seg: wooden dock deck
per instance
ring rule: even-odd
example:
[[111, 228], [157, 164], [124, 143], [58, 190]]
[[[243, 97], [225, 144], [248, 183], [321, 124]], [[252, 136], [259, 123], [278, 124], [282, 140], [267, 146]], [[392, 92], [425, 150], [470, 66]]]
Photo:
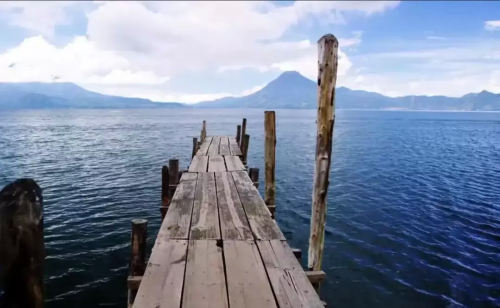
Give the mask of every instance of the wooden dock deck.
[[133, 305], [134, 308], [180, 308], [215, 307], [247, 308], [324, 307], [301, 265], [294, 255], [286, 240], [249, 176], [241, 159], [242, 153], [235, 137], [214, 136], [205, 138], [194, 156], [187, 172], [183, 173], [162, 224]]

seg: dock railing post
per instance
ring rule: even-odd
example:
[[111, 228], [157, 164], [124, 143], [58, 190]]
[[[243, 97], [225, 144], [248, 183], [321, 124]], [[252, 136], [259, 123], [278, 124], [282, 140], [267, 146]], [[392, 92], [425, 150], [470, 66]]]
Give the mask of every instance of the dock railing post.
[[[129, 276], [143, 276], [146, 268], [146, 251], [147, 229], [147, 219], [132, 219], [131, 244], [131, 255], [129, 272]], [[136, 289], [129, 289], [128, 300], [128, 307], [132, 307], [138, 290]]]
[[275, 215], [275, 189], [276, 185], [275, 180], [275, 166], [276, 144], [276, 128], [275, 111], [264, 111], [265, 118], [264, 122], [265, 132], [265, 202], [271, 212], [273, 219]]
[[242, 151], [243, 157], [243, 163], [246, 169], [247, 167], [247, 159], [249, 144], [250, 136], [247, 134], [246, 133], [243, 137], [243, 144], [242, 142], [243, 147]]
[[193, 137], [193, 144], [192, 155], [191, 159], [195, 157], [193, 156], [195, 156], [198, 149], [198, 139], [195, 137]]
[[241, 129], [241, 136], [240, 145], [240, 149], [243, 153], [244, 149], [244, 146], [243, 148], [244, 142], [243, 144], [246, 133], [246, 129], [247, 119], [245, 118], [243, 118]]
[[[317, 138], [316, 155], [312, 201], [312, 209], [308, 257], [308, 268], [312, 271], [320, 271], [321, 269], [324, 246], [324, 238], [327, 206], [326, 202], [329, 183], [329, 179], [332, 149], [332, 141], [335, 118], [335, 88], [337, 76], [338, 52], [338, 42], [335, 36], [327, 34], [318, 41], [318, 94], [317, 127]], [[319, 292], [319, 284], [315, 284], [315, 288]]]
[[236, 141], [238, 144], [238, 145], [240, 144], [241, 130], [241, 125], [237, 125], [236, 140]]
[[1, 307], [19, 307], [42, 308], [44, 304], [43, 265], [45, 257], [43, 231], [43, 201], [42, 190], [33, 179], [19, 179], [4, 187], [0, 192], [0, 279], [4, 289]]
[[161, 195], [161, 199], [162, 201], [160, 209], [161, 215], [162, 222], [167, 213], [170, 201], [170, 191], [169, 182], [170, 176], [169, 169], [167, 166], [163, 166], [162, 169], [162, 173], [161, 180], [162, 178]]
[[177, 159], [170, 159], [169, 162], [169, 200], [172, 200], [173, 197], [176, 189], [179, 182], [179, 160]]

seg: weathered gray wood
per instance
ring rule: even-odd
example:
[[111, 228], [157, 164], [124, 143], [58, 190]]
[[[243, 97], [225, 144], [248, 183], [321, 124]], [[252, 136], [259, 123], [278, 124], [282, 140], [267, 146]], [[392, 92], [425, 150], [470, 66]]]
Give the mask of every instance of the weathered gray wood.
[[208, 156], [204, 156], [196, 155], [192, 160], [188, 170], [190, 172], [207, 172], [208, 164]]
[[229, 306], [232, 308], [273, 308], [277, 307], [259, 252], [254, 242], [225, 240], [223, 243], [226, 268], [228, 296], [229, 296]]
[[252, 240], [253, 238], [252, 233], [245, 214], [242, 204], [241, 204], [239, 195], [234, 183], [234, 179], [229, 172], [225, 172], [221, 173], [215, 173], [217, 193], [217, 197], [219, 209], [220, 223], [222, 239], [245, 240]]
[[239, 143], [240, 147], [243, 153], [243, 143], [244, 137], [246, 134], [246, 129], [247, 119], [245, 118], [243, 118], [242, 123], [241, 135], [240, 144]]
[[285, 241], [274, 241], [261, 241], [257, 242], [260, 253], [279, 306], [280, 307], [307, 308], [305, 307], [318, 308], [323, 308], [323, 304], [300, 265], [288, 246]]
[[129, 276], [127, 279], [127, 285], [130, 290], [138, 290], [139, 286], [140, 288], [140, 284], [142, 281], [143, 277], [142, 275], [140, 276]]
[[210, 145], [209, 149], [207, 153], [207, 155], [219, 155], [219, 149], [220, 141], [220, 137], [216, 136], [213, 136], [212, 138], [212, 142]]
[[221, 137], [220, 141], [219, 152], [220, 155], [230, 155], [229, 142], [227, 137]]
[[196, 155], [200, 155], [203, 156], [207, 155], [208, 151], [209, 148], [212, 141], [212, 137], [207, 137], [201, 144], [196, 154]]
[[284, 240], [285, 238], [274, 221], [271, 217], [271, 214], [259, 194], [258, 190], [254, 187], [253, 183], [246, 172], [242, 171], [231, 172], [241, 201], [249, 222], [254, 238], [258, 240], [266, 240], [277, 239]]
[[206, 136], [206, 122], [204, 119], [202, 125], [201, 138], [202, 143], [205, 140]]
[[44, 301], [43, 270], [43, 262], [45, 257], [43, 231], [43, 201], [42, 190], [33, 179], [19, 179], [4, 187], [0, 192], [0, 284], [4, 286], [4, 293], [0, 301], [0, 307], [29, 308], [42, 308]]
[[237, 156], [242, 157], [243, 154], [240, 149], [238, 145], [230, 144], [230, 154], [233, 156]]
[[198, 149], [198, 139], [195, 137], [193, 137], [193, 142], [192, 155], [191, 159], [192, 158], [195, 156]]
[[276, 140], [276, 128], [275, 111], [265, 111], [265, 119], [264, 123], [265, 129], [265, 200], [266, 205], [276, 205], [275, 194], [276, 183], [275, 180], [275, 172]]
[[239, 142], [240, 141], [235, 140], [237, 139], [233, 137], [228, 137], [229, 143], [231, 145], [239, 145], [238, 141]]
[[176, 187], [179, 182], [180, 178], [179, 173], [179, 160], [177, 159], [170, 159], [169, 162], [169, 170], [170, 174], [169, 185], [169, 195], [171, 200], [175, 192]]
[[170, 176], [169, 173], [169, 169], [167, 166], [163, 166], [162, 169], [162, 177], [161, 198], [161, 205], [160, 210], [161, 214], [161, 218], [162, 222], [163, 220], [166, 215], [170, 201], [169, 190], [169, 180]]
[[338, 59], [337, 55], [338, 47], [338, 42], [334, 35], [329, 34], [322, 37], [318, 43], [318, 101], [317, 124], [317, 141], [312, 203], [311, 227], [310, 232], [308, 260], [308, 266], [310, 270], [321, 271], [321, 267], [324, 245], [324, 238], [327, 208], [327, 194], [328, 190], [332, 148], [332, 140], [335, 117], [335, 88], [337, 76], [337, 65]]
[[323, 271], [306, 271], [305, 273], [311, 284], [316, 283], [321, 283], [325, 280], [326, 276], [326, 273]]
[[214, 173], [209, 172], [207, 173], [199, 173], [197, 181], [193, 212], [192, 217], [190, 235], [190, 239], [196, 240], [199, 239], [220, 239], [219, 217], [217, 205], [217, 200], [215, 182]]
[[226, 168], [223, 156], [219, 155], [211, 155], [209, 156], [208, 171], [211, 172], [222, 172], [226, 171]]
[[238, 156], [224, 156], [224, 158], [226, 165], [227, 171], [242, 171], [245, 169], [243, 164]]
[[249, 176], [252, 181], [254, 185], [258, 190], [259, 186], [259, 169], [257, 168], [250, 168], [249, 171]]
[[[131, 254], [129, 270], [129, 276], [141, 276], [144, 274], [146, 266], [146, 252], [147, 230], [147, 225], [148, 221], [145, 219], [132, 219], [131, 244]], [[133, 304], [136, 297], [137, 289], [129, 289], [128, 296], [128, 301], [129, 305]]]
[[241, 133], [241, 125], [237, 125], [236, 141], [238, 144], [240, 139]]
[[222, 247], [217, 246], [217, 240], [198, 240], [196, 241], [189, 241], [188, 253], [182, 303], [182, 308], [203, 308], [208, 307], [219, 308], [224, 308], [228, 307], [228, 301], [222, 254]]
[[188, 239], [192, 212], [197, 178], [197, 173], [184, 173], [169, 206], [169, 210], [160, 228], [158, 238], [183, 239]]
[[171, 240], [162, 238], [158, 238], [153, 249], [147, 268], [139, 288], [133, 308], [180, 308], [186, 262], [188, 241], [186, 240]]

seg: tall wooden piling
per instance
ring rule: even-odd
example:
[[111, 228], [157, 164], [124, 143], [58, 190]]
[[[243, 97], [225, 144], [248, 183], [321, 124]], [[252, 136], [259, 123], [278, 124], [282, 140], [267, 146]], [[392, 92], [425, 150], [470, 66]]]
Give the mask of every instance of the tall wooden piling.
[[244, 151], [243, 146], [244, 138], [246, 134], [246, 129], [247, 119], [245, 118], [244, 117], [242, 121], [241, 132], [240, 149], [242, 152]]
[[0, 190], [0, 281], [4, 286], [4, 293], [0, 300], [0, 307], [19, 307], [42, 308], [44, 301], [43, 272], [43, 264], [45, 256], [43, 230], [43, 203], [42, 190], [33, 179], [19, 179]]
[[250, 168], [249, 171], [249, 176], [252, 181], [254, 185], [258, 190], [259, 186], [259, 169], [257, 168]]
[[[147, 219], [132, 219], [131, 244], [131, 255], [129, 272], [129, 276], [143, 276], [146, 268], [146, 251], [147, 229]], [[135, 299], [137, 293], [137, 289], [129, 289], [128, 306], [131, 307]]]
[[335, 119], [335, 88], [337, 76], [338, 50], [338, 42], [334, 35], [328, 34], [320, 39], [318, 43], [318, 100], [317, 123], [317, 140], [312, 203], [312, 209], [308, 259], [308, 264], [309, 270], [316, 271], [320, 271], [321, 267], [323, 254], [327, 204], [326, 204], [329, 181], [329, 177], [331, 161], [333, 131]]
[[202, 129], [201, 138], [201, 142], [203, 142], [205, 140], [206, 136], [206, 122], [207, 121], [203, 120]]
[[162, 222], [164, 218], [167, 213], [169, 204], [171, 199], [170, 196], [170, 191], [169, 182], [170, 176], [169, 169], [167, 166], [163, 166], [162, 169], [162, 173], [161, 180], [162, 178], [161, 195], [161, 200], [162, 200], [160, 209], [161, 215]]
[[275, 169], [276, 135], [276, 130], [275, 111], [265, 111], [265, 119], [264, 123], [265, 129], [265, 202], [268, 207], [275, 207], [275, 189], [276, 185], [275, 180]]
[[237, 125], [236, 140], [239, 145], [240, 143], [241, 129], [241, 125]]
[[247, 165], [247, 159], [249, 144], [250, 136], [247, 134], [246, 134], [244, 135], [243, 136], [242, 150], [243, 158], [243, 163], [246, 167]]
[[193, 142], [192, 155], [191, 159], [195, 156], [198, 149], [198, 139], [195, 137], [193, 137]]
[[169, 196], [170, 200], [171, 200], [174, 194], [180, 179], [179, 174], [179, 160], [177, 159], [170, 159], [169, 162]]

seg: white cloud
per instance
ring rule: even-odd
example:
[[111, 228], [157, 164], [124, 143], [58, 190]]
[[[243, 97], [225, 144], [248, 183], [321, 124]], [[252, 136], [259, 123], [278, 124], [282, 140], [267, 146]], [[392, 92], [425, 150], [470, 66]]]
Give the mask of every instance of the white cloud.
[[495, 20], [497, 21], [486, 21], [485, 24], [484, 28], [487, 30], [492, 31], [496, 30], [500, 30], [500, 20]]

